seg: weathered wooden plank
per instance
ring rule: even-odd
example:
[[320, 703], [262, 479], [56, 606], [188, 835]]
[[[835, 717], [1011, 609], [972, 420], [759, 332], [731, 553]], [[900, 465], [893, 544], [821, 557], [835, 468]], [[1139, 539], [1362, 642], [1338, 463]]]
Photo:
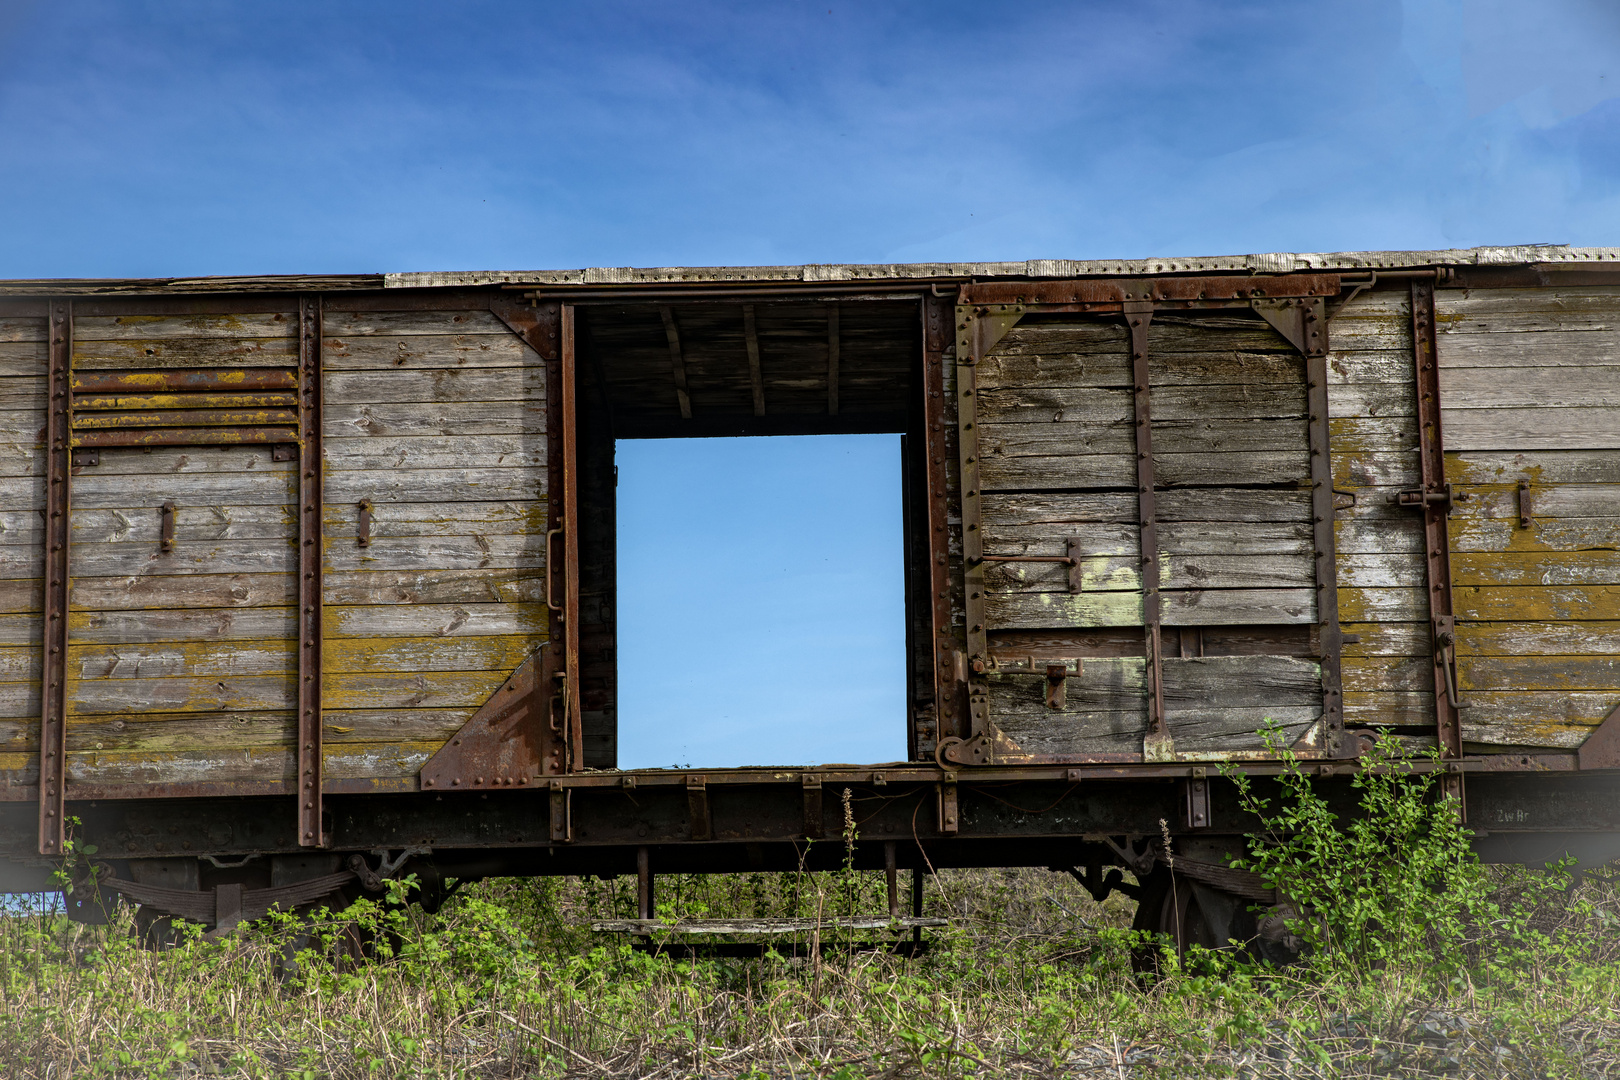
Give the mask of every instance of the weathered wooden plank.
[[1513, 370], [1565, 370], [1620, 363], [1620, 329], [1609, 327], [1592, 327], [1580, 329], [1548, 329], [1476, 333], [1448, 332], [1438, 336], [1438, 352], [1442, 379], [1465, 369], [1494, 370], [1503, 374]]
[[1620, 690], [1620, 655], [1541, 655], [1537, 656], [1466, 656], [1458, 658], [1457, 673], [1460, 689], [1467, 691], [1525, 691]]
[[1426, 589], [1422, 587], [1404, 588], [1362, 588], [1341, 586], [1338, 591], [1340, 618], [1344, 623], [1373, 622], [1411, 622], [1427, 620], [1429, 616]]
[[1276, 705], [1235, 708], [1210, 707], [1173, 710], [1167, 705], [1167, 720], [1178, 756], [1205, 755], [1211, 758], [1220, 758], [1234, 752], [1256, 753], [1270, 750], [1277, 746], [1290, 747], [1322, 718], [1321, 705]]
[[519, 336], [508, 331], [504, 333], [443, 334], [328, 336], [324, 339], [322, 359], [327, 371], [512, 367], [544, 362]]
[[1554, 450], [1548, 451], [1446, 453], [1446, 473], [1451, 482], [1466, 484], [1516, 484], [1519, 479], [1529, 479], [1534, 484], [1620, 484], [1620, 453], [1610, 450]]
[[1480, 691], [1467, 694], [1469, 707], [1462, 711], [1463, 736], [1467, 741], [1493, 744], [1575, 748], [1620, 702], [1620, 692], [1610, 691]]
[[1433, 691], [1351, 691], [1346, 689], [1343, 695], [1345, 725], [1350, 728], [1373, 727], [1433, 728], [1437, 724]]
[[1412, 382], [1347, 382], [1329, 387], [1329, 418], [1412, 416], [1416, 414], [1415, 387]]
[[[295, 674], [297, 669], [293, 640], [276, 640], [218, 643], [177, 642], [70, 645], [69, 666], [80, 679], [160, 679]], [[323, 670], [332, 675], [354, 672], [488, 671], [515, 669], [534, 648], [531, 638], [520, 636], [432, 638], [330, 638], [323, 656]], [[9, 651], [26, 654], [27, 650], [0, 648], [0, 677], [5, 677]], [[37, 673], [37, 658], [31, 668]]]
[[230, 340], [241, 338], [294, 338], [296, 333], [296, 301], [292, 301], [285, 312], [230, 314], [207, 313], [179, 315], [76, 316], [74, 322], [75, 345], [81, 342], [132, 342], [159, 341], [178, 338], [208, 338]]
[[377, 404], [389, 402], [444, 403], [542, 400], [545, 392], [545, 371], [539, 366], [493, 368], [369, 371], [333, 371], [326, 374], [326, 394], [334, 404], [355, 403]]
[[[1312, 527], [1306, 522], [1208, 522], [1165, 522], [1158, 528], [1161, 558], [1206, 555], [1312, 555]], [[1058, 556], [1067, 554], [1067, 539], [1077, 537], [1082, 555], [1101, 557], [1135, 557], [1139, 550], [1139, 527], [1133, 523], [1087, 523], [1011, 525], [988, 521], [984, 524], [984, 549], [990, 553], [1014, 555], [1037, 554]]]
[[29, 646], [35, 648], [39, 647], [42, 620], [36, 609], [34, 613], [14, 613], [0, 614], [0, 645]]
[[1520, 360], [1521, 365], [1495, 368], [1451, 367], [1440, 370], [1441, 405], [1446, 409], [1519, 409], [1620, 407], [1620, 366], [1534, 366], [1537, 357], [1527, 356]]
[[1530, 552], [1577, 552], [1585, 550], [1609, 550], [1616, 546], [1615, 525], [1610, 518], [1534, 518], [1530, 529], [1519, 529], [1515, 520], [1477, 519], [1458, 521], [1451, 529], [1452, 550], [1473, 553], [1505, 552], [1515, 550]]
[[1420, 459], [1415, 449], [1399, 448], [1369, 452], [1355, 452], [1332, 446], [1332, 464], [1335, 488], [1355, 495], [1358, 508], [1366, 509], [1365, 503], [1385, 501], [1397, 492], [1421, 484]]
[[546, 437], [542, 434], [528, 436], [498, 435], [467, 436], [448, 441], [440, 436], [390, 437], [342, 437], [323, 440], [323, 450], [329, 473], [342, 470], [363, 469], [367, 470], [516, 467], [544, 470], [546, 462]]
[[46, 403], [46, 386], [44, 380], [35, 375], [0, 377], [0, 410], [44, 410]]
[[[117, 713], [220, 712], [291, 709], [296, 704], [296, 674], [186, 678], [82, 679], [69, 683], [70, 715], [77, 716]], [[476, 708], [482, 705], [510, 675], [510, 671], [437, 671], [429, 672], [354, 672], [322, 674], [323, 703], [335, 708]]]
[[[292, 632], [292, 609], [278, 607], [257, 608], [126, 611], [72, 611], [69, 628], [76, 642], [117, 644], [126, 642], [255, 640], [284, 637]], [[542, 634], [547, 624], [543, 607], [532, 604], [467, 603], [463, 604], [381, 604], [356, 607], [334, 606], [327, 608], [329, 634], [359, 637]], [[0, 615], [0, 644], [27, 644], [37, 639], [38, 616]]]
[[1433, 660], [1427, 653], [1408, 656], [1344, 656], [1340, 662], [1344, 692], [1405, 691], [1432, 691], [1434, 684]]
[[355, 501], [368, 497], [375, 504], [397, 502], [419, 502], [425, 492], [432, 492], [446, 503], [532, 500], [545, 495], [545, 469], [517, 468], [446, 468], [440, 469], [342, 470], [328, 472], [324, 488], [327, 502]]
[[[1168, 454], [1155, 451], [1156, 480], [1163, 487], [1273, 485], [1295, 482], [1309, 475], [1308, 451], [1302, 449], [1245, 453], [1221, 452]], [[1081, 489], [1128, 487], [1135, 479], [1135, 461], [1130, 455], [1099, 456], [1005, 457], [986, 455], [982, 460], [982, 479], [984, 490]]]
[[[1130, 413], [1130, 391], [1084, 387], [990, 387], [980, 391], [978, 404], [981, 420], [988, 422], [1039, 424], [1061, 420], [1109, 424]], [[1152, 392], [1154, 421], [1234, 419], [1270, 417], [1302, 417], [1307, 415], [1304, 385], [1231, 386], [1165, 386]]]
[[1341, 392], [1340, 388], [1352, 384], [1380, 384], [1403, 385], [1412, 380], [1414, 375], [1412, 354], [1409, 340], [1403, 338], [1398, 347], [1384, 350], [1361, 350], [1349, 351], [1335, 347], [1327, 356], [1329, 399]]
[[[323, 578], [326, 603], [348, 605], [397, 604], [540, 603], [544, 598], [543, 571], [530, 569], [484, 570], [390, 571], [328, 571]], [[293, 579], [288, 574], [242, 574], [153, 577], [77, 578], [72, 581], [71, 607], [82, 610], [136, 610], [150, 608], [246, 608], [292, 604], [296, 599]], [[40, 611], [39, 580], [0, 580], [0, 612], [20, 613]]]
[[1546, 622], [1501, 622], [1463, 623], [1458, 626], [1456, 649], [1459, 656], [1513, 656], [1620, 655], [1620, 621]]
[[45, 318], [11, 317], [0, 317], [0, 342], [12, 343], [19, 342], [34, 342], [43, 343], [46, 339], [46, 322]]
[[44, 341], [32, 342], [7, 342], [0, 339], [0, 377], [31, 377], [42, 378], [46, 375], [48, 366], [48, 350]]
[[507, 325], [487, 310], [462, 310], [430, 311], [358, 312], [329, 310], [323, 313], [323, 331], [328, 339], [343, 340], [373, 336], [393, 337], [397, 336], [486, 335], [501, 337], [514, 337]]
[[1604, 326], [1613, 325], [1620, 312], [1620, 291], [1611, 286], [1559, 286], [1529, 289], [1524, 288], [1444, 290], [1437, 293], [1436, 301], [1441, 323], [1451, 331], [1460, 332], [1476, 326], [1481, 329], [1497, 326], [1517, 327], [1524, 324], [1560, 326], [1593, 324]]
[[1620, 448], [1620, 407], [1550, 407], [1546, 408], [1500, 409], [1444, 408], [1442, 420], [1447, 448], [1460, 451], [1498, 450], [1583, 450]]
[[1455, 552], [1451, 555], [1452, 582], [1457, 585], [1620, 585], [1620, 536], [1614, 535], [1612, 522], [1608, 550], [1559, 551], [1555, 552], [1500, 550], [1487, 553]]
[[[196, 574], [293, 573], [296, 569], [296, 541], [289, 539], [208, 540], [198, 541], [176, 539], [171, 552], [161, 552], [158, 536], [111, 543], [73, 543], [71, 557], [75, 572], [88, 577], [136, 575], [141, 576], [160, 576]], [[24, 565], [19, 557], [29, 549], [18, 546], [0, 546], [0, 575], [22, 576], [8, 572], [15, 566]]]
[[[240, 712], [156, 714], [150, 713], [108, 714], [69, 720], [67, 745], [70, 751], [134, 751], [158, 754], [179, 751], [204, 751], [218, 754], [222, 742], [239, 749], [289, 747], [297, 732], [293, 710]], [[374, 743], [443, 744], [476, 712], [472, 708], [454, 709], [323, 710], [323, 743], [352, 746]], [[0, 745], [11, 751], [23, 739], [12, 737], [0, 724]]]
[[0, 410], [0, 441], [13, 445], [13, 451], [19, 453], [28, 449], [43, 447], [45, 415], [43, 408]]
[[0, 717], [17, 718], [28, 718], [35, 729], [35, 742], [37, 746], [37, 732], [41, 707], [41, 701], [37, 676], [32, 680], [22, 680], [0, 681]]
[[1193, 714], [1204, 708], [1256, 708], [1295, 706], [1320, 707], [1321, 696], [1320, 665], [1316, 661], [1294, 657], [1261, 654], [1245, 656], [1167, 657], [1162, 660], [1166, 708]]
[[1383, 588], [1422, 587], [1426, 584], [1426, 559], [1420, 551], [1395, 553], [1369, 553], [1339, 554], [1337, 561], [1337, 581], [1341, 587], [1362, 587]]
[[1503, 621], [1602, 621], [1620, 618], [1620, 586], [1453, 586], [1454, 609], [1458, 620]]
[[0, 650], [0, 681], [26, 681], [38, 678], [40, 667], [39, 649], [20, 646], [2, 646]]
[[[1293, 523], [1310, 520], [1310, 497], [1307, 491], [1258, 491], [1235, 488], [1214, 488], [1205, 490], [1169, 490], [1159, 493], [1157, 504], [1159, 523], [1180, 522], [1240, 521]], [[988, 528], [993, 521], [997, 527], [1079, 523], [1129, 523], [1137, 520], [1136, 496], [1129, 493], [1069, 494], [1057, 493], [1001, 493], [984, 495], [983, 516]]]
[[397, 402], [351, 403], [328, 401], [323, 411], [323, 429], [328, 438], [358, 435], [371, 436], [412, 436], [531, 435], [545, 432], [545, 403], [542, 395], [523, 400], [445, 403]]
[[[1054, 593], [989, 594], [986, 599], [987, 625], [997, 628], [1044, 628], [1140, 625], [1142, 614], [1141, 594], [1136, 592]], [[1168, 625], [1223, 625], [1253, 623], [1304, 624], [1314, 620], [1314, 590], [1307, 589], [1169, 590], [1163, 594], [1163, 622]]]
[[79, 338], [76, 320], [72, 365], [77, 370], [115, 369], [119, 370], [250, 367], [291, 367], [297, 364], [297, 343], [293, 337], [240, 337], [155, 336], [137, 339], [112, 340]]
[[220, 505], [282, 505], [292, 502], [295, 474], [286, 463], [267, 463], [261, 468], [249, 471], [222, 473], [169, 473], [145, 483], [132, 480], [129, 475], [85, 469], [74, 477], [73, 502], [75, 509], [114, 509], [127, 507], [137, 483], [156, 505], [168, 500], [195, 506]]
[[[207, 749], [169, 752], [90, 750], [68, 753], [66, 771], [69, 798], [77, 785], [113, 786], [170, 783], [252, 781], [291, 782], [297, 762], [292, 751], [268, 747], [237, 750]], [[322, 747], [323, 775], [330, 780], [411, 777], [442, 743], [420, 743], [332, 745]], [[288, 836], [276, 838], [278, 847], [296, 842], [289, 825]]]
[[[1160, 557], [1160, 584], [1162, 589], [1272, 589], [1307, 586], [1314, 583], [1314, 559], [1309, 552], [1287, 555], [1230, 555], [1212, 554], [1188, 555], [1165, 550]], [[987, 565], [986, 587], [998, 593], [1068, 593], [1069, 567], [1058, 563], [999, 563]], [[1083, 591], [1140, 591], [1141, 585], [1139, 558], [1134, 552], [1083, 558], [1081, 566]]]
[[[1045, 424], [987, 422], [980, 425], [981, 452], [987, 460], [993, 456], [1050, 458], [1056, 456], [1118, 455], [1133, 459], [1135, 450], [1134, 421], [1128, 416], [1109, 423], [1064, 422]], [[1202, 421], [1168, 420], [1152, 424], [1155, 454], [1174, 454], [1216, 452], [1268, 452], [1291, 446], [1305, 447], [1309, 436], [1304, 418], [1227, 419]]]
[[1431, 632], [1426, 622], [1354, 622], [1346, 621], [1341, 624], [1346, 637], [1356, 637], [1356, 641], [1346, 641], [1341, 654], [1345, 657], [1382, 657], [1427, 656], [1431, 646]]

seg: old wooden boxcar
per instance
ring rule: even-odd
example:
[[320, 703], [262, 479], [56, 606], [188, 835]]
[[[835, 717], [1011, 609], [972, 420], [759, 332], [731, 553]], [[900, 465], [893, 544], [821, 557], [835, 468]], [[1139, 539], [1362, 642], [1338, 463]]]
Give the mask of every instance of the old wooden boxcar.
[[[407, 869], [426, 881], [500, 873], [628, 873], [820, 866], [814, 839], [839, 833], [845, 788], [863, 800], [859, 862], [892, 869], [977, 864], [1077, 867], [1099, 889], [1105, 864], [1153, 877], [1163, 827], [1177, 835], [1177, 870], [1219, 894], [1255, 892], [1219, 864], [1247, 824], [1217, 766], [1274, 773], [1282, 747], [1328, 778], [1351, 772], [1375, 730], [1429, 750], [1491, 859], [1620, 855], [1620, 357], [1620, 251], [1538, 248], [1189, 259], [0, 283], [0, 865], [7, 888], [39, 888], [71, 831], [99, 848], [69, 897], [75, 913], [102, 892], [212, 924], [363, 889]], [[894, 432], [904, 436], [908, 661], [907, 761], [854, 766], [617, 771], [614, 445], [622, 438]]]

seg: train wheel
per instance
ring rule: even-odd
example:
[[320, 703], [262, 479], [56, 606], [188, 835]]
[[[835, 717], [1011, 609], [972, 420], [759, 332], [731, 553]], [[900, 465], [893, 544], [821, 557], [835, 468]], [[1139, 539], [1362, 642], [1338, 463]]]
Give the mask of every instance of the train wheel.
[[1198, 895], [1191, 881], [1160, 865], [1141, 882], [1141, 892], [1132, 930], [1152, 936], [1152, 940], [1137, 947], [1133, 953], [1133, 967], [1138, 973], [1151, 974], [1159, 970], [1164, 947], [1173, 947], [1177, 955], [1184, 957], [1194, 945], [1213, 950], [1225, 945]]

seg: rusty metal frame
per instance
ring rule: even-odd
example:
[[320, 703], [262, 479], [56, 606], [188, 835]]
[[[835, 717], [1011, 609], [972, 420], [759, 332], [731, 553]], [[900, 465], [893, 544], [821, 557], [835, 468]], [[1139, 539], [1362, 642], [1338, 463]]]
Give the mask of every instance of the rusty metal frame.
[[929, 658], [926, 669], [931, 672], [934, 701], [934, 742], [958, 732], [962, 692], [953, 661], [955, 645], [951, 616], [949, 550], [949, 494], [947, 486], [946, 454], [944, 357], [947, 345], [947, 324], [952, 312], [947, 300], [930, 296], [922, 302], [923, 369], [921, 378], [924, 469], [926, 480], [923, 548], [927, 562], [929, 626]]
[[322, 422], [323, 418], [322, 321], [321, 297], [317, 296], [299, 298], [299, 435], [298, 482], [299, 576], [297, 592], [298, 674], [297, 717], [298, 841], [302, 847], [325, 847], [330, 841], [323, 824], [322, 703], [323, 590], [323, 487]]
[[1435, 285], [1432, 281], [1415, 279], [1410, 282], [1410, 293], [1421, 482], [1420, 508], [1423, 516], [1433, 667], [1432, 671], [1438, 738], [1442, 756], [1451, 760], [1462, 756], [1459, 689], [1456, 681], [1455, 622], [1449, 556], [1448, 520], [1451, 498], [1445, 475], [1436, 332]]
[[1342, 691], [1342, 660], [1343, 638], [1338, 609], [1335, 513], [1329, 420], [1327, 353], [1329, 346], [1329, 331], [1323, 298], [1306, 299], [1301, 306], [1301, 349], [1306, 359], [1308, 430], [1312, 492], [1313, 541], [1319, 657], [1323, 698], [1323, 717], [1326, 757], [1343, 757], [1355, 753], [1350, 741], [1345, 739]]
[[73, 343], [73, 304], [67, 300], [52, 300], [47, 309], [48, 375], [45, 459], [46, 496], [43, 562], [44, 582], [41, 645], [42, 702], [39, 759], [39, 853], [60, 857], [65, 848], [65, 736], [71, 528], [71, 362]]
[[[576, 307], [566, 303], [560, 307], [559, 332], [559, 391], [561, 415], [561, 522], [553, 522], [553, 528], [560, 528], [563, 541], [564, 600], [562, 605], [563, 677], [560, 695], [562, 710], [562, 729], [568, 755], [564, 771], [574, 771], [581, 766], [583, 758], [579, 676], [580, 654], [580, 601], [578, 523], [577, 364]], [[548, 562], [546, 571], [550, 582], [553, 569]]]
[[1152, 435], [1148, 332], [1154, 308], [1152, 299], [1127, 300], [1121, 305], [1128, 329], [1133, 388], [1143, 626], [1145, 658], [1144, 671], [1148, 724], [1143, 747], [1143, 760], [1158, 761], [1174, 759], [1174, 745], [1165, 714], [1163, 685], [1162, 610], [1160, 592], [1159, 546], [1156, 523], [1156, 483]]

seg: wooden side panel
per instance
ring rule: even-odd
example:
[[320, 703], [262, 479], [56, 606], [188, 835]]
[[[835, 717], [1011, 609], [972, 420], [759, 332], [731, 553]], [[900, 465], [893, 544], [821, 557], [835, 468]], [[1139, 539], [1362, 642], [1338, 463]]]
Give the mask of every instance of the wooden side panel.
[[42, 545], [45, 501], [43, 466], [47, 367], [46, 321], [42, 318], [0, 318], [0, 785], [37, 783], [41, 702], [39, 697]]
[[1439, 294], [1441, 372], [1448, 480], [1469, 497], [1452, 512], [1453, 588], [1458, 620], [1458, 677], [1470, 707], [1462, 711], [1463, 737], [1478, 749], [1577, 747], [1620, 701], [1620, 646], [1613, 629], [1620, 617], [1620, 518], [1620, 437], [1620, 290], [1609, 288], [1443, 291]]
[[[992, 656], [1002, 669], [991, 677], [991, 715], [1009, 738], [1030, 754], [1140, 753], [1147, 727], [1143, 649], [1130, 656], [1097, 656], [1097, 632], [1141, 627], [1143, 613], [1133, 380], [1126, 329], [1118, 320], [1026, 315], [978, 366], [984, 545], [987, 554], [1058, 557], [1077, 551], [1079, 590], [1072, 591], [1070, 568], [1060, 562], [989, 562], [985, 575]], [[1240, 649], [1241, 655], [1207, 655], [1201, 630], [1274, 625], [1299, 628], [1305, 653], [1316, 614], [1304, 359], [1257, 315], [1183, 316], [1158, 313], [1150, 324], [1148, 346], [1162, 619], [1166, 628], [1197, 628], [1199, 632], [1173, 635], [1183, 653], [1164, 662], [1165, 709], [1178, 755], [1198, 757], [1265, 750], [1256, 731], [1269, 720], [1293, 743], [1322, 717], [1320, 669], [1309, 656]], [[1043, 665], [1065, 657], [1084, 658], [1080, 675], [1067, 679], [1062, 707], [1049, 706]]]
[[[333, 778], [411, 776], [547, 637], [543, 589], [546, 500], [545, 368], [539, 355], [487, 311], [328, 314], [326, 318], [326, 676], [324, 682], [328, 740], [351, 751], [348, 759], [330, 763]], [[372, 504], [369, 544], [357, 540], [360, 500]]]
[[1345, 632], [1361, 640], [1344, 644], [1342, 668], [1346, 726], [1352, 729], [1383, 725], [1421, 729], [1417, 737], [1433, 744], [1434, 716], [1421, 515], [1393, 505], [1395, 492], [1420, 486], [1409, 290], [1401, 288], [1361, 294], [1330, 321], [1328, 366], [1330, 448], [1338, 505], [1335, 528], [1340, 615]]
[[[328, 314], [326, 319], [324, 760], [327, 779], [413, 787], [415, 771], [546, 637], [543, 577], [546, 495], [545, 390], [542, 362], [521, 340], [486, 311]], [[275, 462], [270, 447], [102, 449], [99, 464], [76, 469], [74, 478], [68, 746], [69, 785], [290, 781], [294, 765], [296, 503], [294, 462]], [[38, 469], [43, 398], [43, 333], [7, 319], [0, 334], [0, 704], [0, 762], [14, 781], [31, 778], [38, 726], [39, 553], [43, 491]], [[286, 364], [296, 356], [295, 316], [290, 313], [80, 319], [74, 361], [98, 367], [217, 367]], [[160, 506], [175, 503], [173, 550], [160, 550]], [[369, 543], [357, 543], [359, 501], [372, 506]]]

